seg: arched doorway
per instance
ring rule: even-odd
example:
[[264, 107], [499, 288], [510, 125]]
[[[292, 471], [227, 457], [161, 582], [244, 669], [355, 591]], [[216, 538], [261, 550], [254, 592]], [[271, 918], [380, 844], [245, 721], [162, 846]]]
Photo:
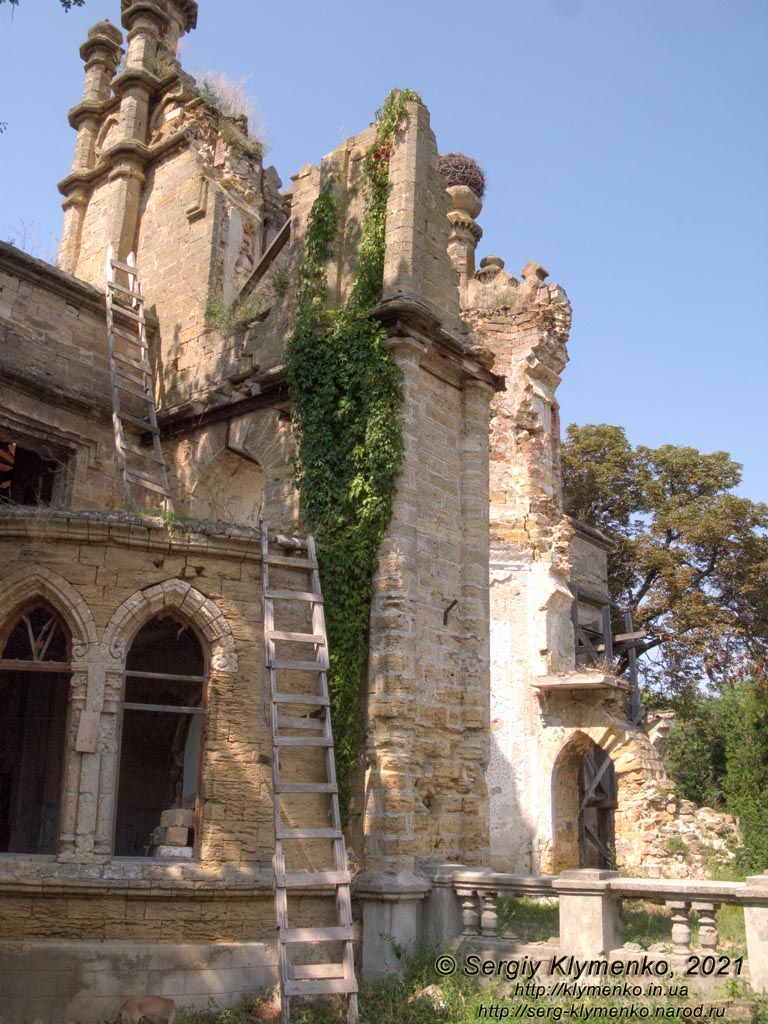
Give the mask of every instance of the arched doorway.
[[614, 817], [618, 802], [616, 774], [610, 757], [595, 743], [584, 752], [578, 778], [579, 814], [578, 824], [579, 834], [579, 867], [589, 867], [613, 869], [615, 865], [615, 832]]
[[585, 733], [577, 733], [565, 746], [558, 757], [553, 772], [553, 807], [554, 873], [571, 868], [583, 867], [612, 868], [615, 864], [615, 834], [614, 817], [618, 802], [617, 780], [612, 761], [608, 754]]
[[58, 849], [59, 819], [63, 784], [72, 638], [61, 617], [43, 600], [33, 600], [18, 611], [0, 628], [0, 852], [35, 854], [55, 854]]
[[175, 614], [163, 613], [149, 620], [137, 633], [128, 651], [122, 717], [119, 779], [114, 848], [116, 856], [151, 856], [158, 844], [156, 834], [164, 811], [176, 810], [194, 812], [177, 820], [191, 820], [188, 837], [179, 846], [193, 846], [197, 814], [198, 785], [205, 713], [206, 658], [200, 641], [187, 622]]

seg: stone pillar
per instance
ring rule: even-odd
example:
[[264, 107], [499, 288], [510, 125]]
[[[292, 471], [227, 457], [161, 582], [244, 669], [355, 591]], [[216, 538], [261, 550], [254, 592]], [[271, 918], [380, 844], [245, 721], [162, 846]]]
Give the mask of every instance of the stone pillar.
[[470, 845], [469, 838], [462, 845], [461, 856], [471, 862], [486, 864], [490, 854], [490, 831], [489, 802], [485, 773], [489, 759], [490, 689], [489, 614], [489, 507], [488, 503], [489, 483], [488, 450], [490, 403], [493, 393], [491, 385], [481, 380], [466, 377], [463, 384], [463, 409], [461, 478], [461, 509], [463, 541], [459, 614], [463, 640], [463, 653], [461, 657], [463, 746], [476, 743], [480, 750], [466, 759], [467, 766], [472, 765], [476, 773], [471, 781], [472, 792], [462, 799], [463, 815], [471, 817], [471, 826], [465, 829], [466, 836], [478, 835], [477, 845]]
[[559, 944], [562, 951], [578, 957], [593, 957], [605, 955], [622, 944], [620, 900], [609, 891], [609, 880], [618, 877], [618, 872], [592, 869], [574, 869], [564, 871], [554, 881], [553, 886], [559, 897], [560, 911], [560, 925]]
[[451, 228], [448, 245], [448, 253], [459, 275], [459, 291], [462, 305], [466, 303], [468, 282], [475, 276], [475, 254], [477, 245], [482, 236], [482, 230], [475, 220], [482, 210], [482, 201], [467, 185], [456, 185], [446, 188], [450, 198], [450, 210], [448, 215]]
[[761, 875], [747, 877], [744, 907], [748, 956], [752, 989], [757, 993], [768, 993], [768, 870]]
[[373, 871], [358, 875], [354, 884], [354, 894], [363, 904], [362, 974], [365, 979], [370, 981], [402, 972], [415, 948], [422, 939], [422, 903], [432, 886], [425, 877], [411, 871], [387, 872]]
[[403, 372], [404, 458], [402, 472], [398, 480], [391, 521], [379, 553], [379, 567], [374, 578], [369, 657], [368, 738], [364, 822], [366, 869], [374, 871], [401, 871], [415, 868], [414, 791], [414, 771], [419, 770], [411, 758], [416, 701], [416, 638], [414, 634], [417, 552], [416, 527], [419, 504], [417, 467], [419, 456], [419, 362], [425, 346], [409, 338], [396, 338], [391, 342], [394, 357]]
[[59, 256], [59, 267], [68, 272], [74, 272], [77, 263], [84, 216], [88, 201], [89, 190], [85, 183], [95, 163], [95, 146], [104, 105], [110, 96], [111, 82], [120, 59], [122, 36], [120, 30], [105, 21], [96, 24], [89, 30], [87, 39], [80, 48], [80, 55], [85, 63], [85, 82], [82, 102], [69, 112], [69, 123], [78, 132], [70, 177], [62, 183], [66, 197], [63, 204], [64, 220]]

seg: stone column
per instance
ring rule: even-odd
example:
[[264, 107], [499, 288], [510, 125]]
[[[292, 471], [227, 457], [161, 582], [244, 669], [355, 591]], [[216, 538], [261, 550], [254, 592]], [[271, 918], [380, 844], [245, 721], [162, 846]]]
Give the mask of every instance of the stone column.
[[393, 356], [404, 374], [403, 393], [404, 458], [393, 507], [392, 518], [379, 553], [379, 566], [374, 579], [369, 656], [368, 737], [364, 819], [366, 869], [374, 871], [413, 870], [415, 865], [414, 792], [414, 766], [411, 754], [416, 706], [416, 640], [414, 632], [417, 554], [416, 525], [419, 502], [417, 465], [419, 458], [419, 362], [425, 346], [409, 338], [392, 339]]
[[465, 836], [460, 855], [471, 863], [487, 863], [490, 851], [489, 804], [485, 774], [489, 758], [490, 686], [489, 621], [489, 482], [488, 449], [490, 403], [493, 393], [491, 385], [481, 380], [467, 377], [463, 384], [463, 413], [461, 478], [461, 507], [463, 542], [459, 614], [462, 632], [461, 674], [463, 691], [462, 724], [464, 731], [462, 743], [466, 753], [465, 762], [474, 772], [471, 795], [463, 796], [462, 805], [466, 821]]

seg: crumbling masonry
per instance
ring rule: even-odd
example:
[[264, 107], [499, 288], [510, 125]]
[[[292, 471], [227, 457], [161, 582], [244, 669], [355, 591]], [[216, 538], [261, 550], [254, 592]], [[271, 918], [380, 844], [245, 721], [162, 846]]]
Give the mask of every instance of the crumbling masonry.
[[[0, 691], [10, 716], [0, 761], [0, 1016], [6, 1022], [104, 1019], [132, 991], [161, 990], [187, 1004], [228, 1003], [274, 978], [271, 776], [261, 632], [259, 517], [285, 533], [301, 531], [292, 460], [296, 453], [282, 361], [294, 317], [296, 274], [311, 205], [326, 183], [340, 196], [345, 220], [327, 270], [330, 306], [342, 303], [351, 285], [362, 210], [361, 159], [373, 133], [369, 128], [293, 176], [288, 190], [247, 139], [247, 126], [214, 110], [175, 58], [178, 38], [197, 24], [195, 0], [121, 0], [127, 58], [118, 74], [124, 35], [107, 21], [96, 24], [80, 50], [86, 67], [83, 100], [68, 113], [77, 137], [72, 171], [62, 182], [64, 225], [58, 270], [5, 245], [0, 248], [0, 439], [10, 500], [0, 504]], [[482, 201], [467, 185], [444, 186], [426, 107], [414, 101], [391, 157], [383, 297], [376, 310], [404, 379], [404, 463], [375, 581], [364, 703], [366, 726], [348, 831], [365, 965], [377, 957], [375, 939], [397, 914], [414, 928], [436, 864], [453, 862], [525, 873], [604, 864], [606, 848], [635, 873], [686, 872], [678, 842], [707, 828], [711, 847], [725, 847], [732, 825], [679, 805], [649, 736], [626, 718], [626, 684], [601, 668], [575, 664], [573, 589], [607, 602], [605, 539], [563, 516], [559, 488], [557, 384], [565, 364], [570, 307], [564, 292], [532, 261], [514, 278], [495, 255], [474, 266]], [[146, 301], [163, 448], [178, 514], [171, 522], [125, 506], [115, 460], [105, 336], [105, 264], [109, 247], [122, 260], [135, 250]], [[205, 322], [205, 303], [227, 307], [248, 297], [251, 322], [216, 328]], [[322, 922], [323, 906], [309, 890], [302, 897], [306, 924]], [[579, 623], [588, 628], [597, 613], [580, 600]]]

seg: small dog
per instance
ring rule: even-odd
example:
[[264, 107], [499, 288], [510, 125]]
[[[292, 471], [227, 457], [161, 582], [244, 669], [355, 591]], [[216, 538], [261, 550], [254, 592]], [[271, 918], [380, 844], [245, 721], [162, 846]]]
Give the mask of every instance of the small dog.
[[118, 1019], [122, 1024], [138, 1024], [142, 1019], [149, 1024], [174, 1024], [176, 1013], [176, 1006], [173, 1000], [157, 996], [148, 995], [131, 997], [125, 1001], [121, 1008]]

